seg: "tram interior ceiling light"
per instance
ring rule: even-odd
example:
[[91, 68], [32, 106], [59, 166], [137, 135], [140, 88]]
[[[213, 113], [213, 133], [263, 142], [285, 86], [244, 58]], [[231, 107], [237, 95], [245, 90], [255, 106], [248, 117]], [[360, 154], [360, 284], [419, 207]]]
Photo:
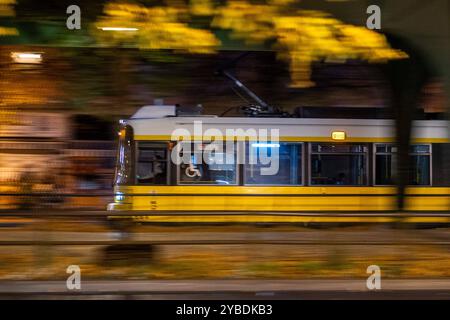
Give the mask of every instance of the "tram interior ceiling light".
[[125, 31], [123, 32], [132, 31], [136, 31], [140, 30], [137, 28], [121, 27], [102, 27], [98, 29], [100, 29], [104, 31]]
[[42, 53], [34, 52], [11, 52], [11, 57], [15, 63], [32, 64], [38, 64], [42, 62]]
[[333, 140], [341, 140], [341, 141], [346, 139], [346, 133], [343, 131], [333, 131], [331, 136]]
[[254, 143], [253, 142], [252, 147], [256, 147], [271, 148], [279, 148], [280, 146], [280, 144], [276, 143]]

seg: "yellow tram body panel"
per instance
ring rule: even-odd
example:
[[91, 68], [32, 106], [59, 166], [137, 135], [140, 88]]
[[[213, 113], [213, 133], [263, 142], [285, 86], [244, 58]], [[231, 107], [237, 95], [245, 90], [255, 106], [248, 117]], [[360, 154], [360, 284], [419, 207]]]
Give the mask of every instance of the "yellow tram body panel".
[[[234, 211], [265, 212], [304, 212], [327, 211], [348, 211], [352, 212], [367, 211], [391, 211], [396, 209], [396, 189], [392, 187], [261, 187], [235, 186], [121, 186], [116, 188], [116, 192], [123, 193], [123, 201], [115, 204], [113, 210], [166, 211]], [[449, 187], [413, 187], [407, 189], [406, 205], [405, 209], [412, 211], [448, 211], [450, 207]]]

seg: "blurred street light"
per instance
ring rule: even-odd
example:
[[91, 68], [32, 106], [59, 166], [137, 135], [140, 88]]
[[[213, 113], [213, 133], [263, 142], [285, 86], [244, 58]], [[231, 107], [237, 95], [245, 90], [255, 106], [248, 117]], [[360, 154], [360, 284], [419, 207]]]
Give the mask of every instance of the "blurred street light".
[[12, 52], [11, 55], [12, 58], [15, 63], [35, 64], [38, 64], [42, 62], [42, 53], [22, 52]]

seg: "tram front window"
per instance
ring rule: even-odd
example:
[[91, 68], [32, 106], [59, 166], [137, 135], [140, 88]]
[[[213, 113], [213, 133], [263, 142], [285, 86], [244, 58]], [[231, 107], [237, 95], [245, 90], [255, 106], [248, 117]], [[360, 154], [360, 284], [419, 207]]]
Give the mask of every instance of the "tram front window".
[[367, 154], [367, 147], [363, 145], [319, 144], [311, 144], [311, 185], [367, 185], [367, 180], [366, 160]]
[[236, 158], [236, 145], [227, 145], [227, 143], [218, 142], [208, 143], [196, 143], [184, 144], [180, 155], [184, 160], [178, 167], [178, 184], [217, 185], [235, 185], [237, 181]]
[[120, 129], [119, 135], [119, 141], [115, 174], [114, 182], [118, 185], [126, 185], [132, 183], [133, 179], [132, 174], [132, 166], [134, 159], [134, 149], [133, 130], [131, 126], [125, 126]]
[[138, 143], [138, 153], [137, 158], [138, 158], [136, 174], [137, 182], [140, 184], [144, 184], [163, 185], [167, 184], [167, 145], [159, 143]]

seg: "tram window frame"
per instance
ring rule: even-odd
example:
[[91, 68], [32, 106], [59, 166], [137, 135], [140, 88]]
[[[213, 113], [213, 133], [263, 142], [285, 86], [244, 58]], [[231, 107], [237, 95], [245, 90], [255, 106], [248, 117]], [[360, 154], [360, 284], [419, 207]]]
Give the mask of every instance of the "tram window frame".
[[244, 162], [243, 167], [243, 180], [242, 182], [244, 186], [261, 187], [269, 186], [282, 187], [292, 187], [305, 186], [305, 146], [305, 142], [299, 142], [279, 141], [278, 144], [295, 145], [299, 145], [301, 154], [300, 161], [300, 167], [297, 169], [300, 174], [300, 183], [294, 184], [276, 184], [270, 183], [266, 184], [252, 183], [247, 183], [247, 173], [246, 166], [248, 165], [247, 160], [248, 162], [247, 155], [247, 151], [250, 142], [245, 142], [243, 150], [242, 149]]
[[[235, 164], [234, 162], [235, 174], [234, 183], [227, 184], [209, 183], [190, 183], [182, 182], [180, 179], [180, 164], [175, 164], [176, 170], [176, 185], [181, 186], [235, 186], [239, 186], [240, 184], [239, 178], [240, 176], [240, 165], [238, 164], [239, 150], [238, 152], [239, 147], [237, 142], [233, 140], [234, 148], [234, 154]], [[209, 141], [203, 140], [201, 141], [190, 141], [191, 144], [198, 143], [212, 143], [215, 141]], [[221, 142], [225, 145], [224, 146], [226, 145], [228, 141], [224, 140]], [[183, 141], [181, 141], [176, 142], [179, 143]]]
[[[170, 153], [169, 142], [165, 141], [138, 140], [135, 144], [135, 152], [134, 150], [135, 158], [134, 181], [135, 185], [144, 186], [166, 186], [170, 185], [171, 177], [171, 172]], [[160, 145], [161, 147], [165, 146], [166, 152], [166, 157], [165, 161], [166, 165], [166, 180], [165, 184], [146, 183], [140, 182], [138, 176], [137, 178], [138, 171], [139, 159], [140, 145], [145, 144], [145, 143], [149, 144]], [[163, 160], [158, 162], [164, 162]]]
[[[432, 162], [433, 158], [432, 143], [414, 143], [410, 145], [410, 147], [417, 146], [428, 146], [429, 148], [428, 152], [409, 152], [409, 156], [420, 155], [429, 155], [429, 184], [408, 184], [408, 186], [416, 187], [427, 186], [433, 186], [433, 169]], [[388, 146], [395, 147], [395, 143], [374, 143], [373, 146], [373, 186], [384, 186], [388, 187], [397, 185], [395, 183], [391, 184], [377, 184], [376, 179], [377, 166], [376, 165], [376, 155], [392, 155], [397, 152], [388, 151], [382, 152], [377, 152], [377, 146]]]
[[[314, 187], [364, 187], [369, 186], [370, 181], [369, 172], [369, 151], [370, 147], [369, 143], [350, 143], [342, 142], [344, 143], [334, 142], [330, 142], [312, 142], [308, 143], [308, 185]], [[364, 167], [365, 165], [364, 174], [364, 179], [365, 183], [361, 184], [313, 184], [312, 181], [313, 177], [312, 172], [312, 156], [317, 154], [328, 155], [333, 155], [331, 154], [340, 155], [362, 155], [364, 158]], [[313, 151], [313, 145], [317, 144], [328, 145], [350, 145], [362, 146], [365, 151], [361, 152], [321, 152]]]

